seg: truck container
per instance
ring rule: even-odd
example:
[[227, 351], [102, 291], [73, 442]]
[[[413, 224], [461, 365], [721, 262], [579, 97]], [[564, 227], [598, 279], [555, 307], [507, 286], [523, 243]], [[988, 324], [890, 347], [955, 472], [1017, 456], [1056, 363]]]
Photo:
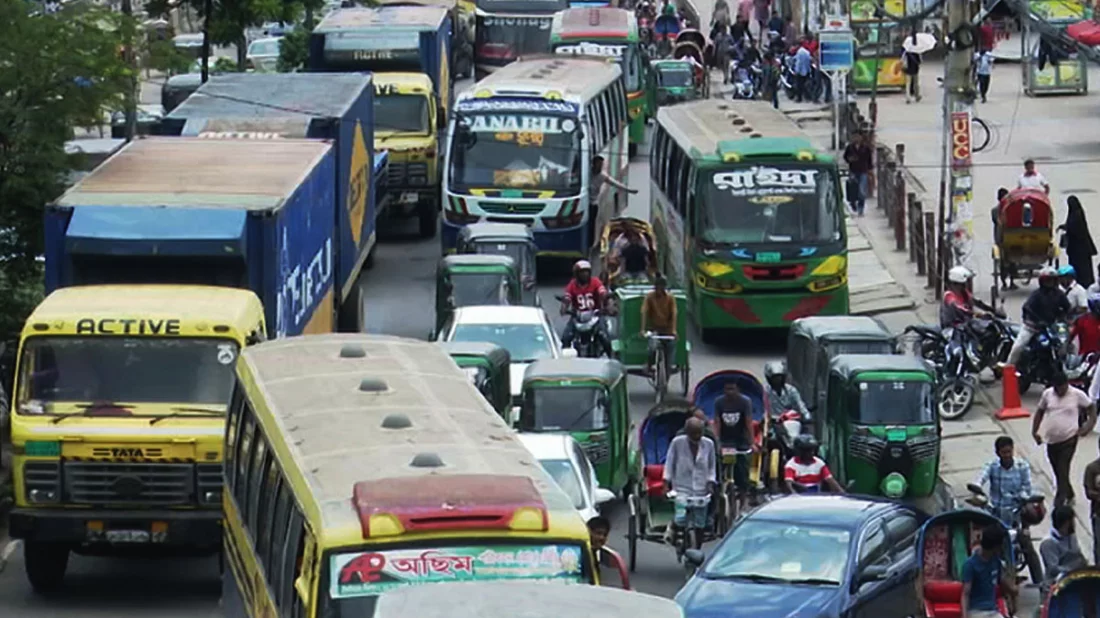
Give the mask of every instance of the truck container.
[[[350, 8], [334, 11], [321, 22], [310, 36], [308, 69], [313, 72], [371, 71], [375, 79], [375, 148], [389, 153], [383, 215], [392, 218], [417, 217], [422, 237], [435, 235], [440, 204], [441, 171], [439, 137], [446, 125], [453, 96], [451, 13], [447, 8], [427, 6], [385, 6], [377, 9]], [[430, 80], [431, 93], [425, 92], [420, 82]]]
[[[328, 141], [299, 139], [233, 140], [182, 138], [147, 138], [130, 143], [49, 205], [45, 213], [46, 289], [93, 284], [126, 283], [201, 284], [252, 289], [262, 301], [270, 332], [276, 337], [334, 331], [341, 313], [336, 298], [348, 282], [339, 279], [335, 250], [343, 233], [361, 229], [362, 211], [334, 216], [336, 165], [335, 147]], [[345, 308], [362, 323], [362, 306]]]
[[357, 309], [360, 305], [358, 278], [376, 245], [376, 203], [380, 192], [372, 170], [374, 159], [374, 88], [370, 74], [273, 74], [254, 73], [214, 76], [162, 121], [158, 130], [161, 135], [225, 139], [271, 139], [304, 138], [334, 140], [335, 165], [333, 214], [340, 235], [333, 249], [339, 280], [347, 284], [336, 291], [338, 305], [347, 309], [341, 313], [340, 330], [356, 332], [361, 326]]

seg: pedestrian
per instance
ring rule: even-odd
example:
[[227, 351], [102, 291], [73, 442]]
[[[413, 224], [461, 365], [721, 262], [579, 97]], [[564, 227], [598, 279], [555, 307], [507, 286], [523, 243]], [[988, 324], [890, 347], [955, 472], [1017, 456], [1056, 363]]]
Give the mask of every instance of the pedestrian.
[[[1009, 189], [1002, 187], [997, 190], [997, 202], [991, 210], [991, 215], [993, 224], [994, 238], [996, 245], [1000, 246], [1002, 242], [1001, 227], [1001, 207], [1005, 198], [1009, 195]], [[1002, 290], [1015, 290], [1019, 288], [1014, 282], [1015, 267], [1009, 262], [1002, 258], [1001, 262], [1000, 275]]]
[[732, 49], [734, 44], [734, 40], [728, 28], [722, 27], [719, 31], [718, 36], [715, 40], [715, 48], [716, 62], [723, 74], [723, 84], [728, 84], [730, 75], [729, 67], [731, 60]]
[[784, 33], [784, 21], [777, 10], [773, 10], [770, 18], [767, 24], [767, 29], [769, 33], [774, 33], [774, 36], [782, 38]]
[[865, 202], [868, 191], [868, 179], [873, 163], [873, 156], [871, 148], [867, 143], [867, 137], [861, 132], [856, 132], [843, 153], [843, 157], [848, 166], [849, 176], [848, 199], [852, 212], [859, 217], [864, 216]]
[[[1056, 486], [1054, 507], [1072, 503], [1075, 497], [1075, 492], [1070, 481], [1070, 469], [1078, 438], [1088, 435], [1096, 423], [1096, 406], [1083, 391], [1069, 386], [1066, 375], [1060, 371], [1054, 374], [1051, 386], [1042, 393], [1032, 426], [1032, 435], [1037, 445], [1047, 444], [1047, 456], [1055, 476]], [[1086, 420], [1082, 423], [1081, 418], [1083, 412]]]
[[1046, 599], [1052, 585], [1071, 571], [1088, 566], [1075, 533], [1075, 513], [1072, 507], [1065, 505], [1054, 508], [1051, 517], [1052, 526], [1050, 536], [1041, 542], [1039, 550], [1045, 576], [1040, 587], [1040, 598]]
[[990, 50], [981, 50], [975, 54], [975, 72], [980, 96], [983, 103], [987, 102], [987, 96], [989, 89], [994, 58]]
[[669, 444], [664, 471], [664, 484], [666, 492], [675, 491], [676, 495], [673, 521], [666, 531], [666, 541], [672, 541], [676, 530], [694, 531], [694, 546], [697, 550], [702, 547], [705, 532], [708, 528], [709, 505], [695, 505], [689, 506], [686, 499], [707, 497], [713, 494], [717, 486], [717, 468], [715, 446], [712, 441], [704, 437], [704, 423], [697, 418], [691, 416], [685, 424], [685, 434], [674, 437]]
[[765, 54], [761, 69], [761, 95], [763, 99], [770, 101], [775, 109], [779, 109], [778, 94], [780, 87], [780, 79], [781, 67], [774, 54], [770, 51]]
[[768, 31], [766, 29], [769, 18], [771, 0], [754, 0], [754, 13], [755, 20], [761, 30], [761, 34], [760, 38], [763, 39], [763, 35]]
[[793, 72], [795, 96], [795, 102], [801, 102], [805, 99], [810, 98], [809, 90], [813, 67], [812, 66], [812, 55], [806, 45], [800, 45], [797, 50], [794, 56]]
[[[901, 63], [905, 78], [906, 103], [909, 104], [914, 97], [919, 103], [922, 98], [919, 80], [919, 74], [922, 62], [921, 54], [904, 49], [901, 58]], [[917, 40], [915, 31], [913, 34], [913, 41]]]
[[1058, 272], [1061, 285], [1068, 299], [1071, 309], [1067, 321], [1071, 323], [1088, 311], [1088, 295], [1087, 290], [1078, 283], [1076, 279], [1076, 269], [1070, 265], [1066, 265], [1059, 268]]
[[1098, 264], [1097, 269], [1097, 280], [1092, 284], [1088, 286], [1087, 291], [1089, 295], [1096, 294], [1100, 294], [1100, 264]]
[[1044, 176], [1035, 170], [1035, 163], [1033, 159], [1027, 159], [1024, 163], [1024, 173], [1018, 178], [1018, 189], [1043, 189], [1048, 196], [1050, 192], [1050, 187]]
[[979, 29], [979, 42], [980, 44], [979, 51], [985, 51], [992, 52], [995, 40], [995, 33], [991, 18], [987, 16], [983, 21], [983, 22]]
[[1091, 505], [1090, 513], [1092, 525], [1093, 547], [1093, 555], [1094, 565], [1100, 566], [1100, 456], [1086, 466], [1084, 474], [1084, 488]]
[[1067, 215], [1064, 223], [1057, 228], [1063, 232], [1061, 240], [1061, 245], [1065, 252], [1067, 260], [1075, 270], [1077, 283], [1087, 288], [1095, 282], [1092, 260], [1097, 253], [1097, 249], [1089, 231], [1086, 214], [1079, 199], [1074, 195], [1070, 195], [1067, 199]]
[[1007, 596], [1014, 598], [1017, 592], [1015, 577], [1003, 568], [1002, 559], [1006, 534], [1004, 528], [998, 524], [990, 524], [982, 529], [979, 547], [964, 563], [962, 571], [963, 587], [961, 601], [961, 615], [970, 618], [1002, 618], [997, 603], [997, 588], [999, 584]]

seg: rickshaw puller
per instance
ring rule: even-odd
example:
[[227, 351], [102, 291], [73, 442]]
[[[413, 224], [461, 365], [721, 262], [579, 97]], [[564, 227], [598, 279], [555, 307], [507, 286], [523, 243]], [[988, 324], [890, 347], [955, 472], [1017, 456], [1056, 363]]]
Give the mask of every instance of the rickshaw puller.
[[822, 489], [823, 484], [833, 492], [839, 494], [845, 493], [843, 489], [835, 479], [824, 460], [817, 456], [818, 444], [814, 437], [804, 433], [796, 438], [794, 444], [796, 454], [786, 464], [784, 470], [784, 483], [788, 492], [792, 494], [804, 492], [808, 489], [815, 491]]
[[600, 346], [609, 357], [611, 350], [603, 314], [606, 314], [609, 297], [607, 289], [599, 279], [591, 274], [591, 264], [586, 260], [579, 260], [573, 266], [573, 277], [565, 288], [565, 293], [560, 314], [571, 316], [563, 330], [561, 340], [563, 348], [569, 348], [572, 344], [575, 334], [575, 318], [580, 312], [598, 310], [601, 314], [596, 329], [596, 335]]
[[1065, 319], [1071, 312], [1070, 302], [1058, 285], [1058, 272], [1049, 266], [1041, 270], [1038, 277], [1040, 287], [1030, 294], [1022, 309], [1023, 322], [1009, 354], [1007, 364], [1015, 365], [1035, 334], [1043, 327]]
[[702, 548], [705, 532], [709, 526], [709, 505], [699, 506], [689, 506], [678, 498], [699, 498], [714, 494], [717, 485], [715, 444], [704, 436], [704, 423], [693, 416], [685, 423], [685, 434], [676, 436], [670, 443], [664, 467], [663, 478], [666, 492], [673, 491], [677, 493], [675, 517], [665, 534], [666, 541], [670, 540], [675, 527], [694, 531], [694, 548]]
[[714, 413], [718, 426], [718, 433], [722, 449], [733, 449], [740, 452], [735, 457], [733, 468], [733, 478], [742, 511], [747, 511], [749, 506], [750, 465], [748, 452], [756, 450], [752, 428], [753, 409], [751, 400], [742, 393], [736, 382], [730, 380], [724, 384], [723, 394], [716, 399], [714, 405]]
[[[677, 337], [677, 306], [675, 297], [667, 292], [667, 278], [662, 274], [658, 274], [654, 282], [654, 290], [647, 294], [643, 303], [641, 311], [641, 332], [642, 336], [651, 331], [658, 335], [665, 336]], [[661, 346], [665, 352], [666, 375], [670, 372], [676, 349], [676, 340], [661, 340], [653, 339], [649, 342], [649, 354], [647, 364], [647, 371], [651, 376], [655, 367], [657, 347]]]

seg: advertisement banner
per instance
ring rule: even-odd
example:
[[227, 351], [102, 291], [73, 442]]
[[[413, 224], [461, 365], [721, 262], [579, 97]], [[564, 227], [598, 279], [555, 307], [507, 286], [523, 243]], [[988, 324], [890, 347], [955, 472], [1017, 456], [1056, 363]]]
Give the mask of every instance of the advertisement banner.
[[971, 121], [969, 112], [951, 112], [951, 142], [950, 146], [951, 162], [952, 169], [956, 170], [967, 168], [971, 165]]
[[[850, 18], [853, 22], [868, 21], [879, 21], [875, 14], [876, 8], [880, 3], [876, 0], [850, 0], [849, 6], [850, 12]], [[892, 16], [896, 18], [904, 17], [906, 13], [906, 0], [884, 0], [881, 4], [888, 15]], [[890, 17], [885, 18], [890, 20]]]
[[1086, 18], [1086, 4], [1080, 1], [1072, 0], [1031, 0], [1028, 4], [1032, 12], [1046, 21], [1057, 23], [1076, 23]]
[[555, 581], [563, 583], [583, 583], [581, 546], [560, 545], [525, 546], [507, 546], [426, 548], [355, 552], [333, 555], [330, 560], [330, 596], [334, 599], [379, 595], [388, 590], [404, 586], [445, 582], [465, 582], [502, 580]]
[[[878, 88], [892, 88], [903, 89], [905, 84], [905, 78], [899, 58], [878, 58]], [[872, 89], [874, 81], [876, 59], [863, 57], [855, 61], [852, 71], [853, 84], [858, 91], [866, 91]]]

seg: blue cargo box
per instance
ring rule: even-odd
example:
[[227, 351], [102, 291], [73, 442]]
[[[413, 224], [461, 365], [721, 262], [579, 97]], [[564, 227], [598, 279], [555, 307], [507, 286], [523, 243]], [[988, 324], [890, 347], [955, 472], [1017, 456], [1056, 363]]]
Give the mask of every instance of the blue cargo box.
[[251, 141], [174, 138], [151, 138], [131, 142], [45, 209], [46, 291], [68, 286], [107, 283], [205, 284], [251, 289], [262, 299], [269, 330], [278, 337], [335, 331], [337, 315], [333, 203], [336, 156], [331, 143], [317, 140], [273, 140]]

